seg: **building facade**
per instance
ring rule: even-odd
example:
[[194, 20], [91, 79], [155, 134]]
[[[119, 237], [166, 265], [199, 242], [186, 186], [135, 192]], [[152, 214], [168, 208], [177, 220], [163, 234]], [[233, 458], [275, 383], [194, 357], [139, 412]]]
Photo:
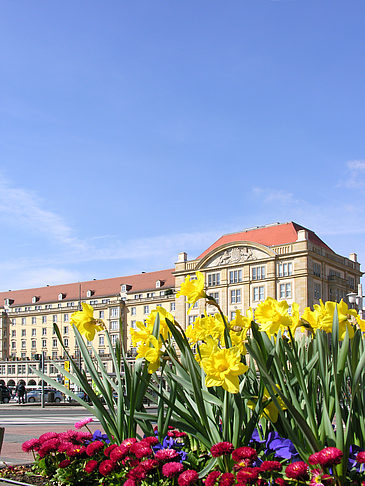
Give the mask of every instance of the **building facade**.
[[[63, 380], [53, 362], [62, 364], [67, 357], [55, 334], [54, 324], [58, 325], [67, 352], [75, 359], [80, 359], [72, 328], [69, 323], [72, 313], [80, 309], [83, 301], [93, 306], [95, 317], [103, 319], [114, 344], [119, 338], [130, 357], [136, 355], [129, 338], [129, 329], [136, 326], [137, 321], [142, 321], [158, 306], [165, 307], [184, 328], [203, 313], [214, 313], [215, 309], [200, 299], [187, 316], [187, 304], [184, 297], [176, 298], [176, 294], [187, 275], [193, 276], [197, 270], [204, 273], [207, 293], [213, 295], [229, 319], [233, 318], [237, 309], [245, 313], [249, 307], [254, 308], [269, 296], [290, 303], [297, 302], [301, 310], [320, 301], [345, 299], [348, 293], [357, 291], [362, 273], [355, 252], [346, 257], [337, 254], [322, 241], [314, 232], [295, 223], [291, 222], [254, 228], [222, 236], [194, 260], [189, 260], [185, 252], [180, 253], [174, 268], [136, 275], [0, 293], [0, 329], [2, 338], [0, 352], [0, 380], [7, 385], [14, 385], [22, 380], [26, 385], [37, 385], [39, 381], [32, 369], [36, 364], [35, 357], [43, 353], [46, 358], [46, 373], [56, 379]], [[104, 333], [99, 332], [92, 344], [112, 373], [107, 345]]]

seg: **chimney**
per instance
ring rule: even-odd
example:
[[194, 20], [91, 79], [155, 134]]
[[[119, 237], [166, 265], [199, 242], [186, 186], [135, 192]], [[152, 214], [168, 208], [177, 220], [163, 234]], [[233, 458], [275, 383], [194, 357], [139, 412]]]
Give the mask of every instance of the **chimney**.
[[308, 239], [308, 232], [306, 230], [302, 229], [303, 230], [298, 230], [297, 237], [297, 241], [304, 241]]
[[185, 262], [187, 261], [187, 253], [185, 252], [180, 252], [178, 255], [178, 263]]
[[356, 262], [357, 262], [357, 254], [355, 253], [350, 253], [349, 258], [351, 261]]

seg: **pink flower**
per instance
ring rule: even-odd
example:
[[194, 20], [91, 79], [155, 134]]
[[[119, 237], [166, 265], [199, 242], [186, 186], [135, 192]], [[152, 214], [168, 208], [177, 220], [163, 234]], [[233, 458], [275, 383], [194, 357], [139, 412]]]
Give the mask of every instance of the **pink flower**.
[[205, 480], [205, 486], [215, 486], [217, 480], [221, 475], [222, 473], [219, 471], [213, 471], [211, 472], [210, 472]]
[[68, 456], [73, 457], [79, 456], [85, 453], [86, 451], [86, 447], [81, 445], [73, 444], [65, 451]]
[[162, 473], [164, 476], [169, 478], [174, 477], [178, 474], [179, 474], [183, 471], [184, 467], [181, 463], [177, 462], [168, 462], [163, 465], [162, 469]]
[[358, 453], [356, 457], [356, 461], [359, 463], [365, 463], [365, 451], [362, 451]]
[[179, 475], [178, 480], [178, 485], [181, 486], [188, 486], [193, 485], [193, 484], [198, 482], [199, 478], [198, 473], [194, 470], [186, 470]]
[[332, 477], [326, 474], [322, 474], [324, 472], [318, 469], [315, 469], [311, 471], [311, 477], [310, 486], [330, 486], [332, 483]]
[[157, 468], [158, 464], [159, 464], [157, 460], [153, 459], [148, 459], [146, 460], [141, 462], [140, 465], [146, 472], [148, 472], [156, 468]]
[[119, 446], [116, 444], [112, 444], [110, 445], [104, 450], [104, 454], [105, 456], [109, 456], [112, 451]]
[[128, 474], [128, 478], [133, 480], [135, 481], [139, 481], [146, 478], [146, 472], [144, 468], [139, 465], [138, 466], [130, 470]]
[[141, 459], [141, 458], [149, 456], [153, 454], [151, 447], [142, 443], [134, 443], [130, 448], [130, 452], [134, 454], [137, 458]]
[[318, 452], [318, 457], [317, 455], [318, 463], [323, 467], [329, 467], [340, 463], [343, 455], [342, 451], [334, 447], [328, 447]]
[[68, 459], [65, 459], [59, 463], [58, 468], [62, 468], [61, 469], [68, 467], [71, 463], [72, 462]]
[[257, 454], [256, 450], [250, 447], [241, 447], [232, 451], [232, 458], [235, 462], [239, 462], [245, 459], [246, 459], [250, 462], [251, 462], [257, 458]]
[[285, 472], [288, 478], [305, 481], [309, 479], [308, 469], [309, 470], [308, 466], [305, 462], [301, 461], [300, 461], [289, 464], [286, 468]]
[[227, 455], [231, 454], [234, 449], [234, 445], [229, 442], [220, 442], [212, 446], [210, 451], [213, 457], [219, 457], [223, 455]]
[[89, 423], [93, 421], [93, 418], [91, 417], [87, 417], [75, 423], [74, 426], [76, 429], [80, 429], [85, 426]]
[[242, 481], [244, 483], [251, 484], [255, 483], [258, 479], [259, 478], [260, 468], [258, 467], [244, 467], [238, 471], [237, 475], [237, 479], [238, 481]]
[[261, 470], [264, 471], [281, 471], [282, 469], [282, 464], [278, 461], [263, 461], [260, 466]]
[[163, 462], [164, 461], [170, 461], [177, 458], [179, 455], [177, 451], [173, 449], [159, 449], [155, 454], [155, 459], [156, 459]]
[[98, 465], [98, 461], [94, 460], [89, 460], [85, 465], [84, 470], [89, 474], [90, 474], [96, 469]]
[[143, 439], [140, 443], [142, 442], [150, 446], [156, 445], [159, 441], [157, 437], [155, 436], [151, 436]]
[[116, 462], [124, 458], [128, 453], [128, 446], [127, 446], [119, 445], [121, 446], [117, 446], [111, 450], [110, 455], [110, 459]]
[[123, 486], [136, 486], [137, 483], [133, 480], [131, 479], [127, 479], [123, 484]]
[[104, 443], [100, 441], [94, 441], [87, 445], [86, 450], [87, 455], [91, 457], [92, 456], [98, 451], [104, 447]]
[[115, 463], [112, 461], [107, 459], [107, 460], [102, 461], [100, 465], [99, 466], [99, 471], [103, 476], [107, 476], [113, 470], [115, 466]]
[[135, 438], [128, 438], [124, 440], [123, 440], [121, 444], [119, 445], [128, 447], [128, 451], [133, 444], [137, 442], [137, 439]]
[[35, 451], [39, 449], [40, 443], [39, 439], [35, 438], [33, 438], [29, 440], [24, 442], [22, 445], [22, 449], [24, 452], [28, 452], [32, 450]]
[[58, 437], [59, 433], [58, 435], [56, 432], [46, 432], [40, 436], [38, 440], [41, 442], [42, 442]]
[[224, 472], [219, 480], [219, 486], [231, 486], [235, 483], [236, 479], [234, 474], [229, 472], [226, 472], [225, 474]]
[[60, 441], [58, 437], [47, 440], [47, 441], [44, 442], [39, 450], [40, 455], [43, 457], [50, 452], [53, 452], [57, 450], [59, 445]]
[[311, 454], [308, 459], [308, 463], [312, 465], [316, 465], [319, 464], [319, 452], [318, 452]]

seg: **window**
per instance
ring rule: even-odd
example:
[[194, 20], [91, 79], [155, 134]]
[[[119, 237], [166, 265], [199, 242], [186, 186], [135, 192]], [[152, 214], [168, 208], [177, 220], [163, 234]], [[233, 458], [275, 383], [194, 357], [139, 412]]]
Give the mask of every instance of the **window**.
[[292, 274], [292, 263], [290, 262], [282, 262], [278, 264], [278, 271], [279, 277], [286, 276], [291, 276]]
[[98, 300], [90, 300], [89, 304], [92, 305], [97, 305], [98, 304]]
[[36, 342], [37, 341], [33, 340], [32, 339], [31, 344], [32, 349], [35, 349], [36, 347]]
[[117, 334], [113, 334], [112, 336], [111, 334], [111, 341], [112, 345], [115, 345], [117, 341], [118, 337], [118, 335]]
[[16, 342], [14, 341], [12, 341], [11, 345], [12, 349], [15, 349], [16, 347]]
[[36, 329], [33, 328], [31, 332], [32, 337], [36, 336]]
[[8, 374], [15, 374], [15, 364], [12, 364], [7, 366], [8, 372], [7, 370]]
[[154, 292], [148, 292], [147, 294], [147, 298], [153, 298], [154, 296]]
[[59, 295], [58, 293], [58, 298], [59, 302], [61, 299], [62, 301], [65, 296], [65, 294], [61, 293]]
[[42, 323], [46, 323], [47, 321], [47, 316], [43, 315], [45, 316], [42, 316]]
[[26, 336], [26, 329], [22, 329], [21, 336], [24, 337]]
[[47, 334], [47, 328], [43, 327], [42, 330], [42, 336], [48, 335]]
[[102, 304], [109, 304], [110, 303], [110, 299], [102, 299]]
[[264, 300], [265, 296], [264, 286], [253, 287], [253, 301], [260, 301]]
[[31, 307], [29, 306], [27, 306], [23, 309], [27, 312], [31, 310]]
[[191, 325], [192, 325], [198, 316], [189, 315], [188, 324]]
[[100, 310], [102, 311], [99, 311], [99, 317], [100, 319], [104, 319], [104, 310]]
[[6, 373], [6, 369], [5, 365], [0, 365], [0, 374], [3, 375]]
[[65, 347], [68, 347], [69, 345], [69, 339], [68, 338], [64, 338], [64, 343]]
[[155, 288], [160, 288], [161, 286], [161, 282], [162, 284], [161, 280], [157, 280], [155, 286], [157, 287]]
[[64, 326], [63, 329], [63, 334], [67, 335], [69, 330], [69, 327], [68, 326]]
[[115, 331], [119, 329], [118, 322], [118, 320], [111, 320], [110, 323], [110, 330]]
[[52, 305], [51, 304], [47, 304], [46, 306], [45, 304], [45, 309], [48, 310], [52, 308]]
[[63, 319], [64, 322], [68, 322], [69, 320], [69, 315], [68, 314], [64, 314]]
[[234, 304], [241, 303], [241, 289], [234, 289], [230, 291], [230, 298], [231, 304]]
[[115, 318], [119, 317], [119, 308], [117, 307], [113, 307], [111, 308], [110, 309], [110, 317]]
[[12, 320], [11, 318], [11, 323], [13, 326], [16, 325], [16, 320], [14, 317]]
[[242, 270], [235, 270], [229, 272], [229, 283], [237, 283], [242, 281]]
[[292, 296], [291, 283], [286, 283], [284, 284], [280, 284], [280, 299], [282, 299], [291, 298]]
[[12, 337], [16, 337], [16, 330], [12, 330]]
[[57, 318], [58, 316], [57, 315], [53, 315], [53, 323], [56, 323], [57, 322]]
[[208, 286], [215, 286], [220, 284], [220, 273], [211, 273], [213, 274], [208, 274]]
[[26, 348], [26, 342], [27, 341], [23, 340], [21, 342], [21, 348], [24, 349]]
[[144, 308], [144, 314], [148, 314], [149, 312], [149, 305], [145, 305]]
[[252, 270], [252, 280], [258, 280], [265, 279], [266, 273], [266, 271], [265, 266], [259, 266], [257, 267], [253, 267]]
[[132, 329], [136, 329], [136, 320], [132, 320], [131, 323], [131, 327]]
[[53, 347], [57, 347], [57, 339], [53, 339], [52, 341], [52, 345]]
[[74, 303], [72, 302], [67, 302], [67, 307], [73, 307], [74, 305]]
[[24, 316], [21, 321], [22, 325], [26, 325], [26, 319]]
[[354, 277], [350, 277], [349, 275], [348, 279], [348, 283], [350, 288], [353, 289], [355, 288], [355, 281]]
[[40, 305], [36, 305], [35, 308], [35, 310], [41, 310], [42, 308], [42, 306]]
[[313, 262], [313, 275], [320, 277], [321, 275], [321, 264], [316, 262]]
[[132, 307], [131, 310], [131, 314], [132, 316], [136, 315], [136, 307]]
[[20, 364], [21, 365], [17, 365], [17, 373], [20, 374], [25, 374], [26, 372], [26, 365]]
[[236, 317], [236, 311], [231, 311], [230, 316], [230, 321], [234, 320]]
[[175, 302], [171, 302], [170, 305], [170, 311], [175, 311]]
[[36, 317], [32, 317], [32, 324], [36, 324]]
[[46, 339], [42, 339], [42, 346], [44, 349], [47, 345], [47, 340]]
[[104, 337], [105, 336], [101, 335], [99, 337], [99, 346], [104, 346]]
[[321, 298], [321, 285], [318, 283], [314, 283], [314, 299], [320, 300], [319, 299]]
[[53, 351], [52, 354], [52, 358], [53, 360], [57, 360], [58, 359], [58, 355], [57, 351]]
[[93, 291], [91, 290], [87, 290], [86, 294], [87, 298], [89, 298], [93, 295]]
[[219, 305], [219, 292], [210, 292], [208, 295], [216, 300]]
[[58, 303], [58, 308], [62, 308], [62, 304], [60, 303]]
[[144, 294], [135, 294], [134, 297], [136, 299], [142, 299], [143, 295]]
[[33, 296], [32, 299], [32, 303], [36, 303], [39, 299], [35, 296]]

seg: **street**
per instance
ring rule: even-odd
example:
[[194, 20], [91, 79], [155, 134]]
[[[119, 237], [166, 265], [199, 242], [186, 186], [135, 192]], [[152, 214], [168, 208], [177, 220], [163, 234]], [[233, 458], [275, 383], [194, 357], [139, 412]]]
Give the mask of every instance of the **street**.
[[[90, 413], [81, 406], [67, 406], [61, 405], [47, 406], [43, 409], [38, 405], [29, 405], [7, 404], [5, 405], [0, 405], [0, 426], [5, 428], [4, 440], [0, 456], [0, 461], [9, 465], [27, 463], [32, 462], [32, 455], [25, 453], [21, 450], [21, 445], [25, 441], [49, 431], [61, 432], [74, 427], [74, 423], [84, 418], [90, 416]], [[100, 423], [96, 420], [88, 425], [93, 432], [100, 427]]]

